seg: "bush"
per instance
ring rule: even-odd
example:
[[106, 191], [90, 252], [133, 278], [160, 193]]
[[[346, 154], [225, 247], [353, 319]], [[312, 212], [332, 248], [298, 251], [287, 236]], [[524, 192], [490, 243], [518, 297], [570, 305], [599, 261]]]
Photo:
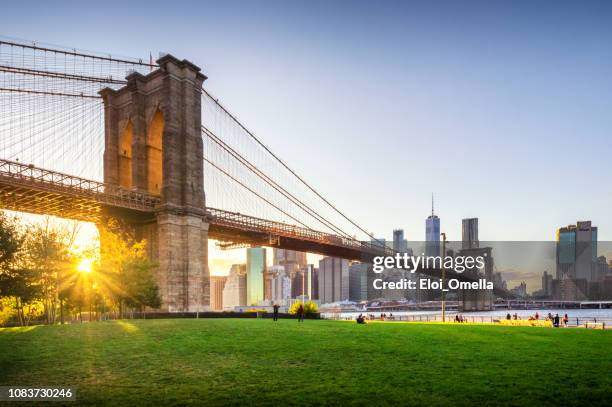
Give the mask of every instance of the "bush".
[[[317, 304], [311, 301], [308, 301], [304, 303], [305, 316], [306, 315], [312, 315], [317, 313], [318, 309]], [[289, 314], [294, 315], [296, 315], [299, 307], [302, 303], [301, 301], [297, 301], [292, 304], [289, 310]]]

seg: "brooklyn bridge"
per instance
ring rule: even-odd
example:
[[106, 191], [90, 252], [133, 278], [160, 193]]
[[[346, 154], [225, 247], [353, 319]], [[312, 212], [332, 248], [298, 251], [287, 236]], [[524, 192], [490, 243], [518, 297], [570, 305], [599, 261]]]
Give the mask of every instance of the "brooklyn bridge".
[[[208, 239], [215, 239], [223, 249], [253, 246], [275, 247], [368, 262], [373, 256], [392, 253], [384, 244], [372, 239], [367, 229], [340, 209], [281, 158], [202, 86], [207, 78], [195, 64], [167, 54], [153, 62], [22, 42], [0, 41], [0, 209], [55, 216], [100, 224], [111, 218], [118, 219], [121, 227], [148, 243], [149, 256], [158, 264], [156, 275], [166, 311], [193, 311], [209, 301]], [[442, 270], [422, 269], [423, 274], [439, 278]], [[469, 276], [447, 271], [446, 276], [470, 280]]]

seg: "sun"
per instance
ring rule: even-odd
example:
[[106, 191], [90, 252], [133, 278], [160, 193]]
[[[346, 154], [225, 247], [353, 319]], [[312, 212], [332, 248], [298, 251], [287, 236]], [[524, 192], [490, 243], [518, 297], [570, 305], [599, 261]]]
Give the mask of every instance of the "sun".
[[84, 273], [90, 273], [92, 270], [92, 260], [90, 259], [82, 259], [78, 266], [78, 271]]

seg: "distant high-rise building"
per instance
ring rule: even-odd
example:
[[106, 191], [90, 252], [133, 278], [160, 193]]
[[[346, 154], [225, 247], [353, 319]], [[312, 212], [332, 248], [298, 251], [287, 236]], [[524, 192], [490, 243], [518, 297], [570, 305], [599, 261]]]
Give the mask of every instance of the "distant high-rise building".
[[370, 265], [366, 263], [360, 263], [356, 262], [349, 265], [349, 299], [352, 301], [364, 301], [368, 299], [368, 273]]
[[284, 266], [276, 265], [268, 268], [267, 272], [271, 277], [271, 301], [275, 303], [284, 303], [291, 298], [291, 283], [290, 278], [286, 275]]
[[559, 228], [557, 232], [557, 279], [571, 278], [572, 279], [585, 279], [587, 282], [592, 280], [593, 278], [597, 260], [597, 227], [592, 226], [591, 221], [579, 222], [575, 225]]
[[311, 283], [310, 279], [312, 275], [311, 271], [309, 268], [310, 265], [306, 265], [301, 269], [295, 272], [291, 276], [291, 298], [297, 298], [303, 295], [307, 295], [310, 299], [309, 293], [311, 290]]
[[322, 304], [341, 301], [349, 299], [349, 281], [348, 260], [329, 257], [325, 257], [319, 261], [319, 299]]
[[291, 278], [291, 298], [301, 298], [301, 296], [305, 296], [311, 299], [318, 299], [318, 269], [315, 268], [313, 264], [308, 264], [297, 272], [294, 272]]
[[425, 256], [440, 256], [440, 218], [434, 214], [434, 206], [433, 193], [432, 195], [432, 211], [430, 216], [426, 220], [426, 237]]
[[493, 276], [493, 282], [495, 287], [506, 290], [507, 288], [507, 284], [502, 275], [501, 272], [495, 272]]
[[467, 218], [462, 220], [462, 249], [471, 249], [479, 247], [478, 230], [478, 218]]
[[511, 289], [510, 288], [510, 292], [517, 296], [517, 297], [522, 298], [526, 297], [527, 293], [526, 282], [522, 281], [519, 285]]
[[227, 277], [223, 291], [222, 301], [223, 309], [230, 310], [237, 306], [243, 306], [247, 305], [247, 288], [246, 265], [242, 264], [234, 264], [231, 268], [228, 277]]
[[310, 282], [309, 289], [306, 294], [308, 295], [311, 300], [315, 300], [319, 298], [318, 291], [318, 269], [312, 264], [308, 264], [307, 269], [308, 277]]
[[592, 280], [597, 281], [601, 281], [609, 274], [610, 270], [605, 256], [599, 256], [597, 259], [596, 266], [594, 269], [594, 274]]
[[227, 276], [210, 276], [210, 309], [215, 311], [219, 311], [223, 310], [223, 293]]
[[395, 229], [393, 232], [393, 250], [397, 252], [404, 253], [408, 251], [407, 240], [405, 240], [404, 235], [404, 230], [402, 229]]
[[247, 262], [246, 266], [247, 274], [247, 305], [257, 305], [260, 301], [264, 300], [265, 289], [264, 284], [264, 273], [266, 269], [266, 249], [262, 247], [247, 248]]
[[542, 293], [545, 297], [549, 297], [553, 295], [552, 294], [553, 276], [546, 271], [544, 271], [542, 278]]
[[267, 269], [264, 273], [264, 300], [268, 301], [272, 300], [272, 283], [273, 277]]

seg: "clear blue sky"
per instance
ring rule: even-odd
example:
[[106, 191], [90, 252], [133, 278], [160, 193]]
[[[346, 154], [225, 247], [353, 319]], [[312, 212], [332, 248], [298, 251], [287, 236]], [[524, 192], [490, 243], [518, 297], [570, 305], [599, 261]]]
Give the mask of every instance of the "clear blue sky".
[[1, 35], [138, 57], [161, 51], [191, 60], [202, 67], [210, 90], [308, 180], [378, 236], [390, 238], [392, 228], [403, 227], [409, 240], [424, 240], [424, 220], [430, 210], [430, 194], [434, 191], [443, 228], [452, 240], [460, 238], [460, 220], [465, 217], [480, 217], [480, 240], [553, 240], [556, 227], [590, 218], [599, 228], [600, 240], [612, 240], [612, 173], [612, 2], [511, 1], [387, 2], [273, 2], [101, 2], [12, 2], [2, 5]]

